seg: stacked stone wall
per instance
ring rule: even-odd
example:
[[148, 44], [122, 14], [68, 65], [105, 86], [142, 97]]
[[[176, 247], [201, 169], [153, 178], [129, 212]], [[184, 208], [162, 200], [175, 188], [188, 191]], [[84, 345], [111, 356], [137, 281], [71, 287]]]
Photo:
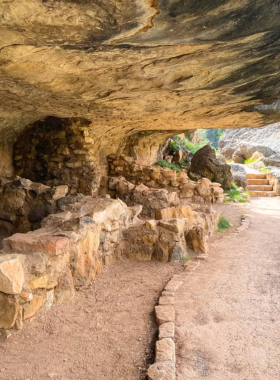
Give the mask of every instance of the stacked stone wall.
[[[53, 303], [65, 303], [74, 297], [76, 289], [89, 283], [102, 271], [102, 267], [123, 256], [142, 260], [177, 261], [188, 255], [188, 247], [197, 252], [208, 252], [207, 238], [216, 228], [219, 215], [207, 205], [182, 205], [177, 193], [161, 189], [151, 189], [142, 184], [137, 186], [130, 183], [123, 178], [110, 178], [115, 184], [117, 196], [122, 195], [127, 204], [120, 199], [111, 199], [108, 194], [101, 197], [82, 196], [82, 194], [65, 196], [67, 192], [67, 185], [53, 188], [18, 177], [14, 180], [1, 178], [0, 196], [1, 202], [0, 219], [11, 226], [10, 237], [6, 237], [2, 242], [3, 247], [0, 251], [0, 328], [9, 329], [14, 327], [21, 328], [24, 321], [36, 314], [39, 309], [51, 307]], [[19, 226], [23, 230], [33, 230], [27, 233], [17, 233]], [[31, 215], [37, 217], [32, 220]]]
[[273, 171], [271, 173], [267, 173], [267, 178], [272, 186], [273, 186], [273, 191], [277, 192], [276, 193], [276, 195], [280, 195], [280, 169], [276, 168], [273, 168]]
[[24, 321], [36, 314], [39, 309], [51, 307], [54, 303], [58, 304], [67, 302], [75, 296], [75, 290], [81, 286], [88, 285], [102, 270], [103, 265], [107, 265], [120, 256], [121, 250], [119, 249], [122, 231], [135, 218], [135, 210], [129, 208], [120, 200], [114, 200], [106, 197], [100, 198], [82, 197], [78, 200], [74, 196], [59, 198], [59, 211], [55, 214], [51, 214], [41, 221], [41, 228], [27, 233], [16, 233], [2, 241], [3, 247], [0, 253], [0, 328], [9, 329], [14, 327], [21, 328]]
[[50, 117], [43, 121], [39, 121], [27, 128], [17, 140], [14, 146], [14, 158], [15, 174], [33, 181], [43, 183], [50, 186], [68, 185], [70, 194], [76, 194], [79, 192], [88, 195], [97, 196], [100, 183], [100, 178], [107, 173], [107, 166], [98, 166], [98, 157], [92, 153], [95, 151], [95, 140], [90, 136], [89, 129], [89, 121], [78, 119], [59, 119]]
[[[168, 191], [178, 193], [179, 198], [190, 202], [191, 203], [223, 203], [223, 190], [219, 183], [213, 183], [204, 177], [196, 182], [190, 180], [186, 172], [176, 172], [173, 170], [155, 165], [151, 166], [143, 165], [138, 161], [130, 157], [123, 155], [111, 155], [108, 157], [109, 171], [110, 176], [122, 176], [134, 185], [143, 184], [150, 188], [159, 189], [167, 189]], [[108, 190], [114, 190], [112, 188]]]

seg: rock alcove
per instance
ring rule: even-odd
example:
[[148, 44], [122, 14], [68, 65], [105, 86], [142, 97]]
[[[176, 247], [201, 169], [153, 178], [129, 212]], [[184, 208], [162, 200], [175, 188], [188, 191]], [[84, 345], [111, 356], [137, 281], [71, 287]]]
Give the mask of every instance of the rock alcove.
[[105, 7], [98, 1], [8, 0], [1, 3], [0, 77], [1, 83], [0, 112], [0, 185], [2, 238], [6, 236], [0, 256], [0, 328], [22, 327], [23, 320], [32, 317], [40, 308], [71, 299], [76, 288], [93, 280], [105, 264], [123, 255], [149, 260], [177, 260], [187, 255], [187, 246], [198, 251], [207, 251], [207, 237], [215, 228], [218, 217], [209, 204], [222, 201], [223, 191], [219, 185], [203, 178], [192, 182], [185, 173], [177, 173], [151, 165], [160, 158], [167, 138], [178, 132], [200, 128], [227, 128], [256, 127], [279, 121], [279, 35], [280, 28], [279, 1], [272, 0], [246, 1], [184, 1], [108, 0]]

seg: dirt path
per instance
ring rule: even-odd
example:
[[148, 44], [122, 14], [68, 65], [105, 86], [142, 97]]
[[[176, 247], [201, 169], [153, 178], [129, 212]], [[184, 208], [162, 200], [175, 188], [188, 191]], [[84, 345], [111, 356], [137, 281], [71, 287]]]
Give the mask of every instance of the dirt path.
[[147, 363], [145, 358], [153, 352], [157, 329], [154, 323], [153, 310], [162, 289], [174, 273], [179, 273], [182, 269], [182, 265], [176, 264], [153, 262], [143, 262], [131, 260], [123, 260], [106, 268], [105, 273], [98, 277], [88, 289], [82, 289], [70, 305], [56, 306], [47, 312], [43, 312], [31, 323], [25, 325], [23, 330], [15, 333], [7, 340], [0, 342], [0, 380], [6, 380], [137, 380], [144, 379]]
[[280, 198], [256, 198], [251, 200], [250, 213], [250, 228], [237, 235], [216, 242], [216, 246], [212, 251], [207, 263], [203, 263], [189, 280], [178, 291], [176, 300], [177, 328], [177, 380], [273, 380], [280, 379]]

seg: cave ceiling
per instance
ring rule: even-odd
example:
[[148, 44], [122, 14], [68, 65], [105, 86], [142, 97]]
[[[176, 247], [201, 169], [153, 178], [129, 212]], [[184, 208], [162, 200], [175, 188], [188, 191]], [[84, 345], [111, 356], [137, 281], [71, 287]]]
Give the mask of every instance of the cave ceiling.
[[61, 0], [0, 0], [0, 139], [12, 137], [30, 123], [51, 115], [63, 118], [80, 117], [90, 120], [97, 133], [133, 134], [139, 131], [180, 131], [199, 128], [223, 128], [256, 127], [279, 121], [280, 77], [280, 0]]

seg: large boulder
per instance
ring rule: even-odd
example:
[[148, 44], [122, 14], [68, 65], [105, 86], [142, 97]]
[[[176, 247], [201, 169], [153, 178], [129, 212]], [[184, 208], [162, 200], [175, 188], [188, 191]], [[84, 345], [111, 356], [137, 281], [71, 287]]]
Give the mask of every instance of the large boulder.
[[222, 163], [216, 158], [216, 154], [214, 149], [210, 145], [206, 145], [196, 152], [192, 160], [189, 175], [191, 179], [196, 180], [203, 178], [207, 178], [213, 182], [217, 182], [221, 184], [224, 189], [230, 189], [233, 181], [233, 177], [232, 175], [230, 166], [226, 164]]
[[230, 164], [234, 182], [239, 186], [243, 187], [244, 189], [246, 188], [248, 183], [247, 182], [245, 166], [240, 164], [230, 163], [232, 164]]

